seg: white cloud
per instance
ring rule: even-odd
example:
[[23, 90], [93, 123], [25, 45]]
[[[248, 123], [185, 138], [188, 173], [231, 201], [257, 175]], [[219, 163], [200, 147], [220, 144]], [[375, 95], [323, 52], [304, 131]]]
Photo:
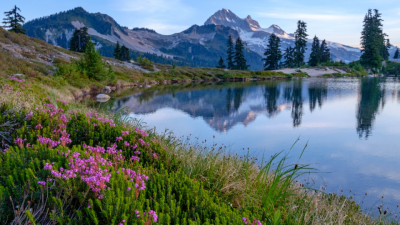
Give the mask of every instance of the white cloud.
[[350, 20], [363, 18], [363, 16], [357, 15], [336, 15], [330, 14], [332, 15], [324, 14], [317, 14], [297, 13], [289, 13], [285, 12], [287, 13], [258, 13], [258, 16], [263, 17], [273, 18], [284, 19], [313, 20]]

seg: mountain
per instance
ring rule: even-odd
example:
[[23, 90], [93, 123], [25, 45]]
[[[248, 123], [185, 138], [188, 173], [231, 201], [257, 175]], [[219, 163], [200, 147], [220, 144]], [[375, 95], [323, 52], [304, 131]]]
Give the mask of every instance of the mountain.
[[[281, 38], [281, 49], [284, 50], [290, 46], [294, 47], [295, 40], [294, 35], [287, 33], [277, 25], [272, 25], [267, 28], [262, 28], [256, 20], [252, 19], [250, 15], [243, 19], [240, 18], [230, 10], [226, 9], [223, 9], [218, 11], [208, 19], [206, 21], [203, 25], [207, 25], [211, 24], [228, 26], [238, 31], [239, 35], [245, 42], [250, 49], [262, 56], [268, 43], [268, 39], [271, 34], [274, 34]], [[328, 46], [331, 50], [332, 58], [337, 61], [342, 60], [348, 63], [352, 61], [358, 60], [361, 55], [360, 49], [333, 42], [327, 41]], [[309, 56], [311, 52], [312, 39], [308, 39], [308, 49], [306, 52], [306, 62]]]
[[[79, 7], [74, 9], [30, 21], [23, 26], [28, 36], [42, 39], [49, 43], [66, 48], [69, 46], [69, 42], [75, 29], [81, 28], [85, 26], [88, 27], [88, 32], [97, 44], [96, 46], [102, 55], [112, 57], [115, 46], [117, 42], [131, 49], [131, 57], [135, 58], [140, 55], [142, 55], [158, 63], [163, 63], [174, 64], [180, 66], [191, 66], [212, 67], [216, 66], [220, 56], [226, 59], [226, 43], [230, 34], [236, 40], [239, 36], [238, 31], [227, 26], [211, 24], [202, 26], [194, 25], [182, 32], [170, 35], [162, 35], [153, 30], [145, 28], [137, 28], [129, 29], [120, 25], [111, 17], [107, 15], [99, 13], [90, 13]], [[262, 69], [261, 56], [245, 46], [245, 55], [251, 70], [258, 70]]]

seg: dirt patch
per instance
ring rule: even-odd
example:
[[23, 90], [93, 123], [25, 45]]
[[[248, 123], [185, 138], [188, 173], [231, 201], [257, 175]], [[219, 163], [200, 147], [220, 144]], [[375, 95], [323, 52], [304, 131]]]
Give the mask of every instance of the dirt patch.
[[[346, 72], [342, 70], [338, 69], [330, 68], [326, 67], [324, 68], [319, 69], [313, 68], [307, 68], [301, 69], [301, 72], [305, 72], [312, 77], [321, 76], [325, 74], [329, 74], [338, 73], [345, 74]], [[290, 74], [298, 72], [295, 70], [297, 69], [283, 68], [285, 69], [275, 70], [277, 72], [282, 72], [286, 74]]]

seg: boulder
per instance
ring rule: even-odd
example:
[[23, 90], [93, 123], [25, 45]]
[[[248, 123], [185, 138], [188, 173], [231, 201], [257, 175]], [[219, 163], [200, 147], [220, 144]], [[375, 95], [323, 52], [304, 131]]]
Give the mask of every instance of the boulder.
[[107, 86], [105, 86], [103, 90], [105, 93], [111, 93], [112, 91], [111, 87]]
[[15, 74], [11, 75], [11, 77], [21, 80], [24, 80], [25, 79], [25, 75], [21, 74]]
[[96, 96], [97, 100], [109, 100], [110, 98], [110, 96], [104, 94], [100, 94]]

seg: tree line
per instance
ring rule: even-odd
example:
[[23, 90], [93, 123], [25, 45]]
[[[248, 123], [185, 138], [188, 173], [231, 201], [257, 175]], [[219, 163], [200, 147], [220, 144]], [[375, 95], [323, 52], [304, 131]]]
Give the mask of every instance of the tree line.
[[228, 39], [227, 46], [227, 66], [225, 66], [224, 61], [221, 56], [217, 67], [218, 68], [226, 68], [230, 70], [247, 70], [249, 67], [243, 53], [244, 47], [244, 45], [240, 37], [237, 39], [235, 44], [233, 44], [233, 40], [230, 34]]
[[[370, 9], [366, 14], [363, 21], [363, 29], [361, 33], [361, 56], [359, 62], [364, 68], [369, 69], [373, 72], [381, 71], [382, 66], [382, 61], [389, 60], [391, 44], [387, 34], [383, 32], [383, 28], [381, 14], [377, 9], [372, 10]], [[265, 70], [275, 70], [284, 67], [300, 67], [305, 64], [305, 52], [307, 49], [307, 24], [303, 21], [299, 20], [297, 24], [297, 29], [294, 35], [295, 39], [295, 43], [294, 47], [288, 47], [282, 54], [281, 47], [281, 41], [279, 37], [274, 34], [270, 35], [266, 49], [264, 53], [265, 58], [263, 58]], [[230, 70], [247, 70], [249, 67], [243, 53], [244, 45], [240, 37], [236, 41], [235, 45], [230, 35], [227, 44], [227, 67], [224, 62], [221, 56], [217, 68], [226, 68]], [[311, 52], [308, 63], [309, 66], [315, 66], [332, 60], [326, 40], [320, 41], [316, 35], [312, 41]], [[25, 34], [25, 30], [21, 27], [26, 19], [18, 12], [22, 11], [15, 5], [13, 9], [4, 13], [6, 17], [3, 20], [4, 28], [8, 28], [10, 32]], [[87, 47], [91, 40], [87, 27], [75, 30], [73, 36], [70, 41], [69, 50], [79, 52], [85, 52]], [[125, 46], [120, 46], [118, 41], [113, 54], [116, 59], [123, 61], [129, 61], [131, 58], [129, 49]], [[397, 47], [393, 59], [400, 59], [400, 54], [399, 49]]]
[[[268, 40], [267, 47], [264, 54], [266, 58], [263, 58], [265, 70], [276, 70], [280, 68], [287, 67], [287, 68], [300, 67], [305, 64], [305, 52], [307, 49], [307, 26], [305, 22], [299, 20], [297, 24], [297, 29], [294, 34], [295, 38], [295, 46], [286, 48], [285, 52], [282, 55], [281, 46], [281, 41], [279, 37], [274, 34], [271, 34]], [[313, 66], [317, 66], [318, 64], [327, 62], [331, 60], [330, 53], [330, 49], [328, 48], [326, 40], [320, 41], [316, 35], [313, 40], [310, 57], [307, 65]], [[282, 63], [282, 57], [285, 60]]]

